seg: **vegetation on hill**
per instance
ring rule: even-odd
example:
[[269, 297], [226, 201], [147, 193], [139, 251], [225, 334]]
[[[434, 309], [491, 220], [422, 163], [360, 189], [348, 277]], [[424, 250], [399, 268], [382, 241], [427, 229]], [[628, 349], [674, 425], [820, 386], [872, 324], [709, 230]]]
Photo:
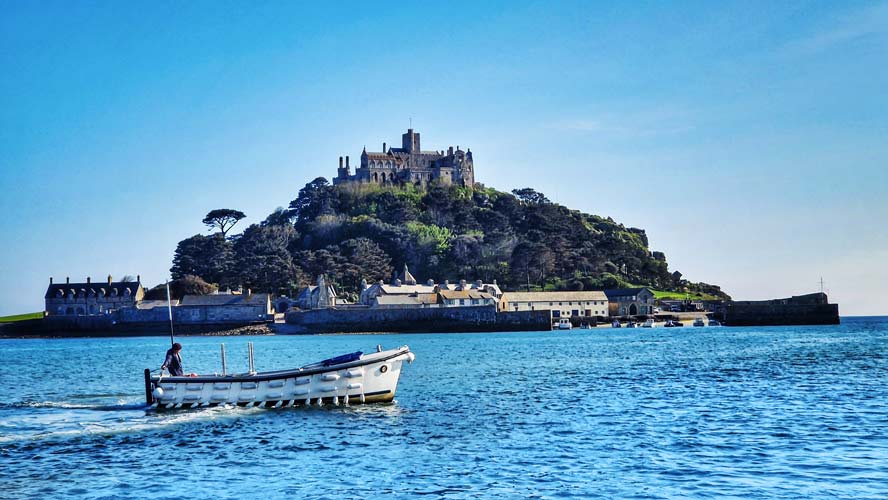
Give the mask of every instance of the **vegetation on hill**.
[[354, 296], [362, 281], [388, 280], [406, 262], [417, 279], [497, 281], [504, 289], [547, 289], [590, 290], [642, 285], [673, 292], [701, 291], [714, 296], [725, 296], [716, 285], [687, 283], [679, 273], [670, 273], [664, 253], [650, 250], [644, 230], [621, 225], [610, 219], [584, 213], [550, 202], [543, 194], [527, 187], [507, 194], [478, 184], [473, 188], [433, 184], [429, 187], [352, 184], [332, 186], [325, 178], [317, 178], [303, 187], [288, 208], [279, 208], [261, 223], [248, 226], [241, 234], [229, 237], [222, 233], [192, 236], [178, 243], [171, 271], [175, 279], [195, 276], [222, 288], [242, 286], [258, 291], [291, 294], [323, 273], [344, 294]]

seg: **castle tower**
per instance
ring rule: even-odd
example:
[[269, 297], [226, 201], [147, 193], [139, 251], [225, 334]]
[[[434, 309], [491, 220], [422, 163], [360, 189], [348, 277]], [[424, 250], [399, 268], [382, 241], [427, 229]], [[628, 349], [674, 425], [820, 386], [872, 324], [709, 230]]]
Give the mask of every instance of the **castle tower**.
[[405, 134], [402, 134], [402, 148], [408, 153], [412, 154], [421, 151], [420, 142], [420, 134], [415, 132], [411, 127]]

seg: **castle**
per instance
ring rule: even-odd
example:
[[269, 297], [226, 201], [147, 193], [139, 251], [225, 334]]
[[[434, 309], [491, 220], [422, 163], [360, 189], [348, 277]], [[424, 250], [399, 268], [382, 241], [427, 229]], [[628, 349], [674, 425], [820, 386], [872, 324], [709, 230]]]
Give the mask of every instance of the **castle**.
[[368, 152], [365, 147], [361, 156], [361, 163], [352, 175], [348, 155], [343, 166], [343, 157], [339, 158], [338, 174], [333, 180], [334, 185], [344, 183], [359, 182], [383, 184], [390, 183], [410, 183], [425, 185], [432, 181], [463, 186], [474, 186], [474, 174], [472, 154], [470, 150], [464, 151], [458, 148], [449, 147], [447, 151], [422, 151], [420, 145], [420, 134], [411, 128], [402, 136], [402, 148], [387, 147], [383, 142], [383, 152]]

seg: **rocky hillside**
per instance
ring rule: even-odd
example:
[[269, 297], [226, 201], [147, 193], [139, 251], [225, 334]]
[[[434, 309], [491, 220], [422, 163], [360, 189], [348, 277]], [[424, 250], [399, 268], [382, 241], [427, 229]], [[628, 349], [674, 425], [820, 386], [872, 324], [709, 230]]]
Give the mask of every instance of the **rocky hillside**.
[[323, 273], [346, 294], [355, 294], [363, 278], [370, 282], [388, 278], [406, 262], [417, 279], [498, 281], [504, 289], [556, 289], [589, 290], [645, 284], [659, 290], [700, 292], [726, 297], [717, 286], [683, 281], [680, 273], [670, 272], [664, 253], [650, 250], [644, 229], [623, 226], [611, 219], [587, 214], [550, 202], [543, 194], [528, 188], [506, 193], [478, 184], [473, 188], [433, 185], [426, 189], [415, 186], [333, 185], [319, 177], [302, 188], [287, 208], [280, 208], [259, 224], [250, 225], [239, 235], [196, 235], [179, 242], [171, 271], [176, 279], [190, 274], [223, 287], [240, 285], [263, 291], [291, 293]]

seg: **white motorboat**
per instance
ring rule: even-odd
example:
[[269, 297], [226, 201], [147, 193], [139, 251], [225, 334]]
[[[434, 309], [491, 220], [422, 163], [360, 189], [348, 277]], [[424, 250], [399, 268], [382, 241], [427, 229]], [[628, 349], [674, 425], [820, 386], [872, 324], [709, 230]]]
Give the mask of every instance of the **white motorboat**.
[[704, 320], [700, 317], [699, 317], [694, 320], [693, 325], [695, 327], [704, 327], [706, 326]]
[[570, 319], [566, 318], [561, 318], [558, 323], [558, 329], [563, 330], [568, 330], [572, 329], [572, 325]]
[[710, 318], [708, 326], [713, 327], [722, 326], [722, 324], [718, 321]]
[[249, 344], [250, 372], [241, 374], [225, 374], [224, 349], [223, 345], [223, 374], [188, 376], [152, 376], [150, 370], [145, 370], [145, 391], [148, 405], [161, 409], [178, 409], [232, 405], [243, 407], [261, 406], [268, 408], [333, 404], [355, 404], [389, 402], [394, 399], [403, 363], [410, 363], [416, 358], [407, 346], [389, 350], [377, 348], [377, 352], [367, 354], [357, 352], [336, 357], [294, 369], [256, 373], [252, 369], [252, 344]]
[[653, 328], [654, 326], [654, 320], [652, 319], [648, 319], [640, 326], [643, 328]]

